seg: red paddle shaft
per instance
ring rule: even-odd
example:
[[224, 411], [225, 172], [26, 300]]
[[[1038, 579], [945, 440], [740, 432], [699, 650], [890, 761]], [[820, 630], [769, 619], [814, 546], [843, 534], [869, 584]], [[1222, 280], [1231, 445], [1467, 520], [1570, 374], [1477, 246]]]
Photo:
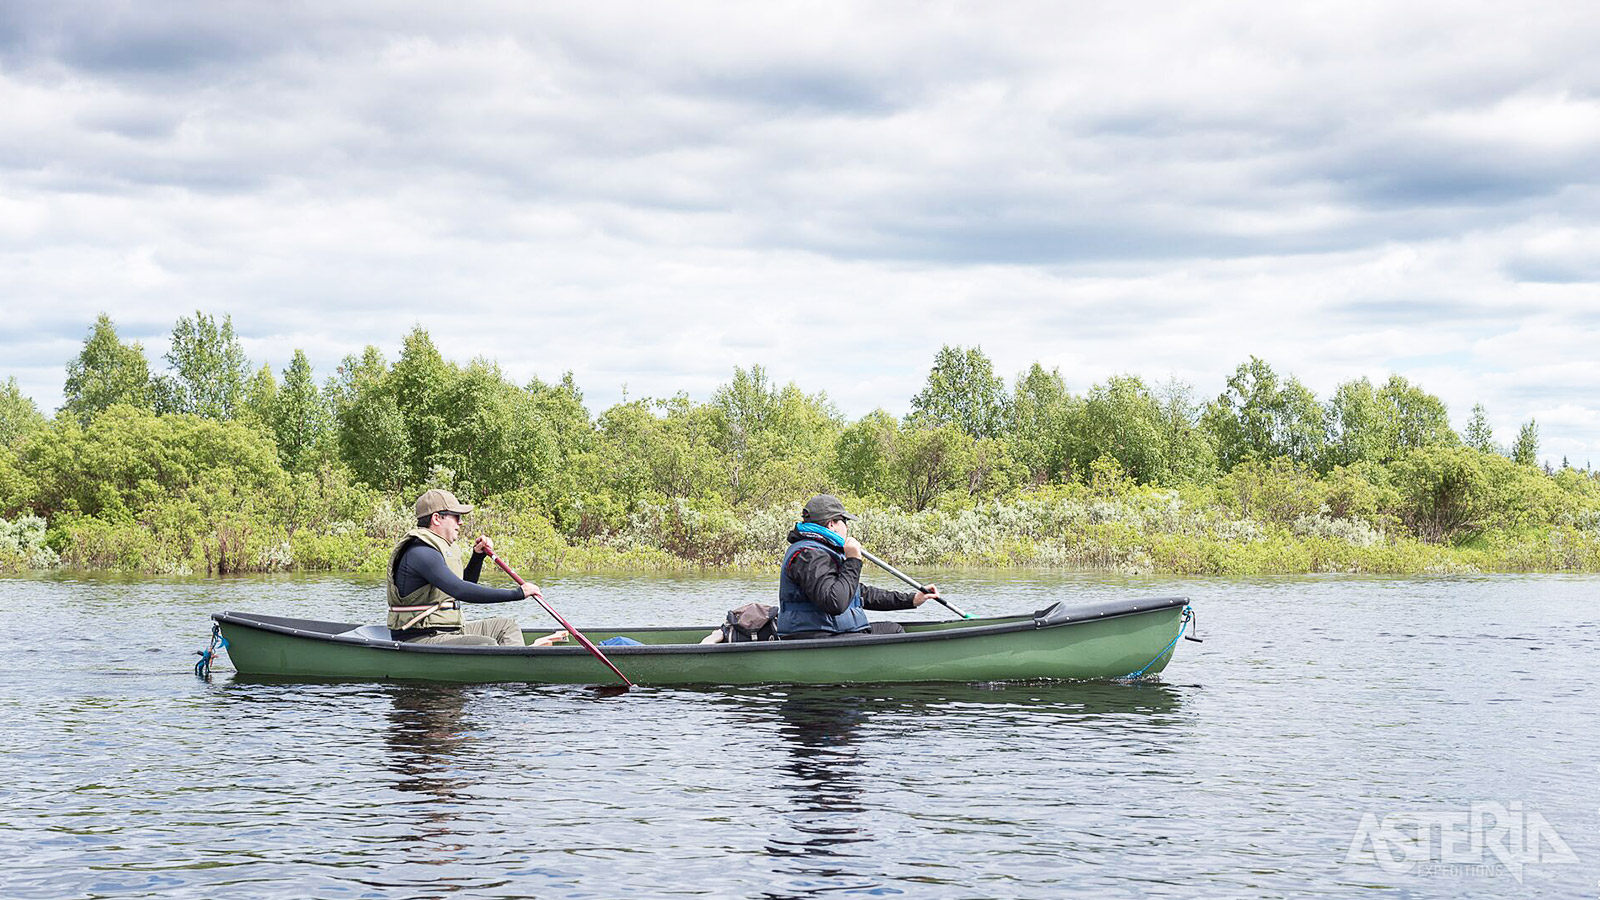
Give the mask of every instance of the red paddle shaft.
[[[635, 686], [605, 655], [602, 651], [567, 621], [543, 599], [542, 595], [537, 590], [531, 595], [543, 609], [559, 622], [562, 627], [583, 646], [621, 679], [624, 684], [630, 687]], [[516, 573], [495, 553], [489, 557], [519, 585], [524, 585], [524, 580]]]

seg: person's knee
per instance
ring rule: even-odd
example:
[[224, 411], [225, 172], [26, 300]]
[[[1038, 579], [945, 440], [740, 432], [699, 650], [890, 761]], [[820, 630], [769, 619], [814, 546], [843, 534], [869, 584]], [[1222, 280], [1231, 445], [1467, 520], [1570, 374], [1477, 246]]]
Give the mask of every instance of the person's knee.
[[500, 644], [509, 646], [526, 645], [521, 631], [515, 619], [506, 617], [501, 617], [494, 620], [494, 627], [491, 632]]

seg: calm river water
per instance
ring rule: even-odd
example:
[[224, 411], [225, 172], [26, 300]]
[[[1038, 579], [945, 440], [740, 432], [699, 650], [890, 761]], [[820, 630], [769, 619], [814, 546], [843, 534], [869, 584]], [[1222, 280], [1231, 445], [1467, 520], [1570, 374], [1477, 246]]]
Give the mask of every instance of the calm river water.
[[[940, 898], [1031, 897], [1600, 897], [1600, 623], [1600, 579], [1550, 576], [1394, 579], [1169, 580], [1047, 573], [933, 572], [950, 597], [977, 615], [1032, 611], [1058, 598], [1180, 593], [1192, 597], [1204, 645], [1182, 642], [1164, 675], [1138, 683], [644, 689], [613, 697], [578, 688], [396, 684], [261, 684], [236, 680], [224, 656], [210, 684], [190, 672], [214, 611], [227, 609], [352, 621], [376, 621], [382, 587], [345, 579], [138, 580], [0, 579], [0, 739], [0, 898], [329, 898], [907, 895]], [[546, 581], [547, 596], [575, 625], [714, 623], [728, 607], [774, 594], [770, 579], [570, 577]], [[513, 610], [528, 628], [545, 625], [531, 602]]]

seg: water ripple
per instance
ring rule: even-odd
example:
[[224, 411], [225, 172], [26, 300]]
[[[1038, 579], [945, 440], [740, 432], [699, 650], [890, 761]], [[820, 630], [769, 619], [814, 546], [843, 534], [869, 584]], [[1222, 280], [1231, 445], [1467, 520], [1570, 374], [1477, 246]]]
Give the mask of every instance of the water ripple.
[[[0, 725], [9, 776], [0, 787], [0, 895], [9, 900], [73, 897], [317, 898], [913, 895], [919, 897], [1273, 897], [1305, 894], [1500, 897], [1518, 888], [1510, 874], [1397, 873], [1345, 858], [1364, 814], [1464, 811], [1477, 802], [1519, 803], [1545, 817], [1584, 864], [1528, 866], [1529, 893], [1593, 900], [1597, 714], [1592, 662], [1600, 642], [1590, 607], [1600, 580], [1582, 578], [1146, 580], [1032, 573], [950, 572], [938, 578], [978, 614], [1029, 608], [1060, 594], [1189, 593], [1203, 614], [1206, 644], [1184, 644], [1164, 677], [1131, 683], [641, 689], [617, 696], [538, 685], [288, 684], [195, 680], [187, 670], [217, 608], [356, 619], [371, 613], [373, 587], [336, 579], [134, 582], [15, 580], [0, 582], [0, 610], [14, 626], [0, 638]], [[588, 623], [716, 621], [730, 600], [771, 591], [762, 580], [568, 578], [547, 585], [570, 618]], [[129, 604], [159, 612], [127, 620]]]

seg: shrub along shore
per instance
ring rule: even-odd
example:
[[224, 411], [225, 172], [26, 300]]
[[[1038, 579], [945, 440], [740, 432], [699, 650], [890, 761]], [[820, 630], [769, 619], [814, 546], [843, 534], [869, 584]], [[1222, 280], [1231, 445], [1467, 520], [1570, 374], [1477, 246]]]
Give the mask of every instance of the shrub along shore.
[[1325, 401], [1254, 357], [1238, 367], [1221, 396], [1200, 403], [1183, 384], [1148, 385], [1135, 375], [1115, 376], [1079, 395], [1038, 364], [1006, 384], [978, 348], [944, 348], [904, 419], [880, 410], [850, 422], [823, 395], [772, 384], [760, 366], [739, 370], [703, 404], [686, 397], [627, 400], [591, 416], [572, 378], [516, 385], [488, 361], [447, 362], [420, 327], [409, 334], [392, 364], [376, 347], [346, 359], [319, 385], [303, 352], [280, 375], [248, 365], [229, 322], [198, 313], [177, 323], [165, 374], [152, 375], [141, 345], [122, 342], [105, 315], [90, 328], [82, 353], [69, 365], [65, 406], [48, 418], [10, 382], [0, 388], [0, 572], [67, 568], [182, 574], [288, 571], [381, 572], [392, 543], [413, 524], [410, 503], [425, 487], [446, 487], [478, 506], [465, 529], [492, 535], [508, 560], [524, 572], [761, 569], [774, 565], [801, 504], [815, 492], [837, 492], [862, 518], [857, 533], [876, 554], [904, 566], [1025, 566], [1191, 575], [1600, 571], [1600, 480], [1587, 467], [1537, 465], [1537, 425], [1528, 421], [1511, 447], [1496, 445], [1480, 406], [1458, 434], [1442, 402], [1402, 377], [1345, 382]]

